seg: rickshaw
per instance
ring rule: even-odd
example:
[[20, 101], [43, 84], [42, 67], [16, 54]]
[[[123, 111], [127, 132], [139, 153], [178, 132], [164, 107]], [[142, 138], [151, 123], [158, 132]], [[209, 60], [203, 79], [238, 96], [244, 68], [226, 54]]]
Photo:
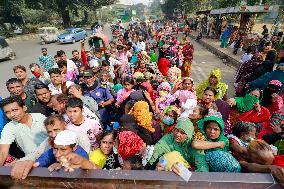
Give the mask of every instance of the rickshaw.
[[97, 48], [100, 48], [101, 51], [105, 51], [108, 44], [108, 40], [106, 35], [102, 34], [95, 34], [97, 35], [93, 35], [89, 37], [88, 41], [90, 48], [91, 49], [93, 50]]
[[0, 36], [0, 59], [4, 59], [9, 58], [10, 60], [14, 60], [16, 58], [16, 54], [11, 48], [5, 39], [5, 38]]
[[59, 33], [58, 29], [55, 27], [41, 27], [43, 28], [39, 28], [39, 35], [42, 46], [43, 45], [47, 43], [57, 42], [55, 41], [57, 41], [57, 37]]

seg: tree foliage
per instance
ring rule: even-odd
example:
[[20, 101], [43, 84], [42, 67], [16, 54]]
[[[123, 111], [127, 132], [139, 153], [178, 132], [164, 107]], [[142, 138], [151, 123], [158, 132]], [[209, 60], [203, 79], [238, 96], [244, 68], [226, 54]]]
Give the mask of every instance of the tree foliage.
[[[103, 6], [109, 5], [114, 3], [118, 0], [5, 0], [0, 2], [0, 6], [3, 7], [4, 13], [2, 13], [2, 17], [12, 22], [14, 17], [23, 17], [27, 15], [35, 15], [35, 11], [47, 11], [47, 15], [51, 12], [57, 13], [61, 18], [65, 27], [70, 26], [72, 21], [71, 18], [73, 16], [79, 16], [82, 12], [85, 18], [86, 14], [85, 13], [91, 12]], [[25, 9], [31, 10], [28, 12], [22, 11]], [[23, 15], [23, 12], [27, 14]]]

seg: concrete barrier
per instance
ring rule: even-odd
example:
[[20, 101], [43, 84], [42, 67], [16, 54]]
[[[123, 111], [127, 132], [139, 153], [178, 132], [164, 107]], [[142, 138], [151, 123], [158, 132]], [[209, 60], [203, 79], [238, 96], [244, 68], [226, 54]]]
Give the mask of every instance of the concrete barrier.
[[27, 179], [23, 180], [12, 180], [10, 176], [11, 167], [0, 167], [0, 189], [9, 188], [73, 188], [71, 189], [80, 188], [86, 188], [90, 189], [94, 188], [99, 189], [121, 189], [127, 188], [131, 189], [135, 188], [152, 189], [156, 189], [160, 188], [167, 189], [183, 189], [187, 188], [220, 189], [263, 189], [267, 188], [272, 189], [281, 189], [280, 185], [276, 183], [270, 174], [240, 173], [239, 174], [225, 173], [200, 173], [194, 172], [188, 183], [184, 181], [178, 176], [171, 172], [141, 171], [128, 171], [106, 170], [91, 170], [87, 171], [81, 170], [77, 170], [72, 173], [66, 173], [62, 170], [51, 173], [45, 168], [37, 168], [32, 171]]

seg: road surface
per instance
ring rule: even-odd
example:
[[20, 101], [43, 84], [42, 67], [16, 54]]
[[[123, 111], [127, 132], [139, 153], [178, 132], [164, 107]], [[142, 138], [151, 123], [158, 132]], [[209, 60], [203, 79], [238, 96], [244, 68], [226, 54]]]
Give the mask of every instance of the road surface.
[[[55, 55], [57, 50], [64, 50], [69, 58], [73, 57], [72, 56], [71, 51], [77, 49], [75, 50], [80, 50], [80, 43], [78, 42], [74, 44], [60, 44], [54, 43], [45, 45], [41, 45], [39, 40], [34, 39], [27, 41], [14, 41], [9, 44], [15, 51], [17, 55], [17, 59], [10, 61], [11, 60], [1, 61], [0, 64], [0, 87], [1, 89], [0, 96], [7, 97], [9, 94], [6, 88], [5, 82], [10, 78], [14, 76], [12, 68], [16, 65], [24, 65], [28, 69], [29, 64], [33, 63], [38, 61], [38, 58], [41, 54], [41, 48], [46, 47], [51, 55]], [[194, 44], [195, 51], [194, 54], [194, 60], [192, 66], [191, 76], [197, 84], [204, 80], [208, 78], [208, 75], [213, 68], [220, 68], [222, 72], [223, 76], [223, 81], [229, 85], [229, 97], [233, 95], [233, 79], [235, 71], [235, 68], [223, 64], [222, 60], [216, 56], [194, 41], [191, 42]], [[109, 27], [104, 27], [106, 28], [105, 32], [110, 35]], [[30, 76], [31, 76], [30, 70], [29, 72]]]

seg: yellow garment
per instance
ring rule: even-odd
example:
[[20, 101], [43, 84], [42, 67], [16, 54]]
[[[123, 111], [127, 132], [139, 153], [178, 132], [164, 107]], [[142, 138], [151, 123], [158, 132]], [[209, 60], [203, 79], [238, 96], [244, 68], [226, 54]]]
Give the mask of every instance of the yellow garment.
[[178, 151], [173, 151], [171, 152], [170, 152], [164, 155], [162, 158], [167, 161], [167, 164], [165, 168], [166, 171], [169, 171], [175, 163], [182, 163], [186, 168], [190, 168], [190, 165], [189, 164], [184, 158]]
[[94, 150], [89, 153], [89, 160], [93, 163], [97, 165], [101, 168], [103, 168], [106, 162], [107, 158], [107, 156], [102, 152], [100, 148], [99, 148], [95, 150]]
[[129, 114], [133, 115], [137, 123], [137, 125], [143, 127], [149, 131], [153, 133], [155, 130], [152, 126], [152, 114], [153, 113], [149, 112], [149, 106], [147, 102], [143, 101], [139, 101], [135, 103]]
[[224, 95], [225, 95], [227, 90], [228, 90], [228, 85], [222, 82], [221, 81], [221, 73], [220, 69], [213, 69], [210, 74], [208, 78], [208, 79], [199, 84], [196, 90], [197, 96], [201, 100], [205, 89], [210, 86], [209, 79], [211, 76], [215, 76], [217, 78], [218, 82], [216, 86], [213, 88], [215, 89], [217, 93], [215, 97], [217, 99], [223, 99]]

